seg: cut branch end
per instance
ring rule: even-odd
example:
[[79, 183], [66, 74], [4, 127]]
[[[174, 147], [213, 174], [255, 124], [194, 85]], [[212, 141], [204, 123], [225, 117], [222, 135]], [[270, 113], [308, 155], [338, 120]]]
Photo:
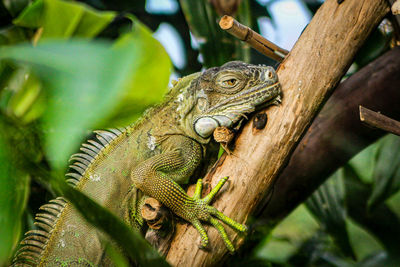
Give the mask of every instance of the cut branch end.
[[221, 19], [219, 23], [221, 28], [237, 38], [249, 44], [250, 46], [266, 56], [271, 58], [277, 61], [281, 62], [289, 52], [273, 43], [268, 40], [259, 34], [248, 27], [240, 23], [230, 16], [225, 15]]
[[372, 127], [380, 129], [400, 136], [400, 122], [392, 119], [384, 115], [366, 108], [360, 105], [359, 107], [360, 117], [360, 121], [361, 121]]

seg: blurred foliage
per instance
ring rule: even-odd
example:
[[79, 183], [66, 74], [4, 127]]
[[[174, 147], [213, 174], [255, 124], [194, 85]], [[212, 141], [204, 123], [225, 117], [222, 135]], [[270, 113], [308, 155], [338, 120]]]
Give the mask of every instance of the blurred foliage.
[[[30, 177], [59, 195], [65, 195], [84, 215], [86, 219], [106, 232], [125, 250], [132, 260], [142, 264], [162, 266], [167, 265], [138, 233], [132, 231], [116, 217], [75, 189], [67, 186], [60, 174], [65, 170], [69, 155], [78, 148], [89, 129], [125, 125], [133, 122], [149, 106], [159, 102], [166, 91], [171, 67], [169, 58], [162, 46], [151, 36], [151, 32], [132, 15], [126, 14], [125, 19], [131, 23], [118, 30], [115, 39], [92, 39], [98, 35], [117, 17], [115, 12], [99, 12], [84, 4], [54, 0], [37, 0], [23, 9], [1, 33], [0, 62], [0, 114], [1, 124], [0, 147], [1, 167], [1, 202], [0, 266], [9, 261], [19, 239], [24, 226], [32, 222], [23, 222], [20, 218], [29, 218], [33, 216], [23, 216], [28, 195]], [[10, 15], [19, 13], [10, 11]]]
[[349, 237], [347, 232], [345, 219], [346, 217], [345, 202], [345, 196], [344, 187], [342, 179], [338, 173], [335, 173], [329, 180], [319, 187], [319, 189], [307, 200], [306, 205], [310, 211], [319, 221], [323, 230], [328, 233], [334, 238], [336, 243], [344, 255], [354, 258], [355, 256], [352, 247], [351, 248]]
[[17, 167], [18, 157], [12, 152], [15, 139], [12, 138], [15, 136], [9, 135], [9, 131], [13, 130], [4, 120], [4, 118], [0, 117], [0, 191], [0, 242], [0, 263], [5, 262], [9, 257], [12, 252], [13, 246], [18, 240], [21, 227], [21, 219], [29, 191], [29, 179], [28, 174], [21, 169]]
[[[263, 267], [268, 262], [272, 262], [274, 266], [373, 266], [398, 266], [400, 262], [399, 252], [400, 246], [398, 239], [400, 235], [400, 195], [398, 183], [394, 182], [395, 174], [399, 168], [397, 164], [400, 157], [387, 154], [400, 152], [400, 136], [387, 135], [358, 154], [347, 164], [336, 172], [303, 204], [295, 210], [276, 227], [256, 248], [251, 257], [259, 262], [265, 261]], [[372, 199], [376, 199], [377, 191], [382, 195], [372, 209], [370, 204]], [[385, 186], [375, 186], [377, 174], [381, 175], [378, 181]]]
[[[218, 25], [219, 17], [211, 3], [207, 1], [201, 1], [181, 0], [180, 3], [186, 19], [189, 25], [190, 30], [197, 40], [199, 44], [204, 66], [208, 68], [209, 67], [220, 66], [230, 59], [235, 59], [247, 62], [250, 62], [249, 53], [249, 47], [245, 46], [236, 38], [222, 30]], [[244, 0], [240, 5], [237, 15], [241, 22], [248, 25], [250, 22], [249, 0]]]
[[[126, 251], [126, 255], [144, 265], [166, 265], [138, 234], [130, 230], [117, 218], [78, 191], [66, 185], [61, 174], [66, 169], [68, 156], [74, 152], [92, 129], [127, 125], [134, 122], [144, 110], [160, 101], [166, 90], [172, 64], [164, 49], [151, 35], [165, 22], [178, 32], [186, 57], [183, 66], [173, 66], [178, 77], [198, 71], [203, 67], [220, 65], [231, 60], [242, 60], [258, 64], [277, 64], [222, 31], [217, 24], [219, 17], [210, 1], [169, 0], [178, 7], [168, 12], [155, 12], [148, 9], [149, 0], [130, 1], [90, 0], [72, 1], [50, 0], [2, 0], [0, 4], [0, 247], [0, 266], [9, 263], [23, 232], [32, 228], [33, 215], [41, 204], [58, 195], [64, 195], [80, 210], [85, 210], [86, 219], [109, 234]], [[237, 257], [232, 257], [231, 266], [251, 265], [256, 266], [395, 266], [398, 261], [400, 226], [399, 160], [400, 142], [398, 137], [388, 136], [366, 149], [336, 173], [304, 204], [298, 208], [274, 229], [266, 221], [254, 226], [256, 234], [251, 237]], [[390, 32], [377, 29], [371, 35], [355, 59], [350, 75], [388, 49], [392, 36]], [[276, 0], [243, 0], [234, 16], [242, 23], [259, 31], [258, 20], [265, 17], [274, 24], [269, 8]], [[107, 244], [107, 252], [118, 266], [128, 266], [128, 260], [111, 244]], [[303, 0], [304, 5], [314, 14], [323, 1], [317, 0]]]
[[377, 152], [375, 164], [376, 164], [373, 175], [373, 179], [374, 179], [372, 195], [368, 201], [368, 204], [371, 210], [383, 203], [386, 200], [399, 191], [400, 187], [400, 139], [395, 136], [388, 136], [387, 138], [383, 139], [381, 143]]

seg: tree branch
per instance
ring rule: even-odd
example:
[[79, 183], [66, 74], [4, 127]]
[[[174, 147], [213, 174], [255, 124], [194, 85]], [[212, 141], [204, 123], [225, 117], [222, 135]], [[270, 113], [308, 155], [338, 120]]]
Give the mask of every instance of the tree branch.
[[221, 28], [237, 38], [249, 44], [250, 46], [266, 56], [279, 62], [281, 62], [289, 52], [282, 48], [271, 42], [250, 28], [240, 23], [230, 16], [225, 15], [221, 19], [219, 23]]
[[[216, 167], [212, 175], [207, 177], [214, 187], [219, 178], [229, 175], [231, 179], [228, 188], [219, 194], [220, 198], [215, 202], [214, 206], [232, 218], [244, 223], [248, 217], [264, 199], [265, 194], [270, 190], [276, 177], [288, 161], [292, 152], [324, 101], [339, 81], [351, 63], [356, 52], [369, 34], [381, 20], [389, 9], [384, 0], [346, 1], [339, 6], [335, 0], [327, 0], [318, 11], [290, 53], [280, 67], [278, 71], [284, 94], [282, 105], [278, 107], [272, 107], [268, 109], [269, 118], [267, 127], [263, 130], [253, 131], [249, 124], [244, 128], [236, 143], [236, 148], [233, 155], [226, 157], [222, 160], [223, 164]], [[208, 228], [211, 246], [210, 252], [198, 249], [199, 236], [194, 228], [184, 223], [177, 226], [177, 234], [172, 243], [166, 259], [174, 266], [209, 266], [217, 263], [225, 256], [227, 251], [216, 229]], [[231, 230], [227, 229], [237, 248], [243, 241], [243, 237]]]
[[380, 113], [376, 112], [375, 112], [360, 105], [359, 108], [360, 116], [360, 120], [364, 123], [371, 126], [372, 127], [384, 130], [386, 131], [400, 136], [400, 122], [392, 119]]

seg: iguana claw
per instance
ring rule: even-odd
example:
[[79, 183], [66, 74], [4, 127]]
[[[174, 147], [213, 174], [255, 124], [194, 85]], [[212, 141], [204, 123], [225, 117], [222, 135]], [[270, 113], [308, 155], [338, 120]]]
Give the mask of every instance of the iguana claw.
[[[226, 246], [231, 253], [235, 251], [234, 247], [229, 238], [223, 226], [219, 221], [220, 220], [234, 229], [241, 232], [246, 232], [248, 227], [235, 221], [225, 215], [216, 209], [216, 208], [209, 205], [213, 198], [219, 191], [225, 183], [229, 177], [223, 177], [207, 196], [201, 199], [202, 183], [202, 179], [198, 179], [193, 199], [196, 201], [197, 207], [204, 211], [206, 216], [199, 216], [191, 220], [192, 225], [196, 228], [200, 235], [201, 239], [201, 247], [206, 248], [209, 240], [207, 234], [200, 221], [201, 220], [206, 221], [210, 223], [217, 229], [221, 236]], [[200, 212], [200, 214], [204, 214], [204, 212]]]

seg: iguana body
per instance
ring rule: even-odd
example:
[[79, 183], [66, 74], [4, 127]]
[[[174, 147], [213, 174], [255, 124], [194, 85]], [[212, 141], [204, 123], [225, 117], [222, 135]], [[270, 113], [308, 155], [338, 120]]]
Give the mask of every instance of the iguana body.
[[[195, 73], [180, 80], [168, 94], [162, 104], [152, 109], [138, 122], [130, 127], [97, 132], [97, 140], [91, 140], [81, 146], [82, 153], [74, 154], [71, 158], [74, 162], [70, 169], [76, 170], [66, 175], [69, 182], [134, 227], [140, 227], [141, 223], [139, 208], [139, 191], [157, 199], [179, 216], [192, 224], [200, 233], [203, 247], [207, 245], [208, 239], [200, 221], [212, 223], [220, 232], [228, 248], [233, 252], [233, 247], [217, 218], [239, 231], [245, 231], [246, 227], [227, 217], [208, 204], [226, 179], [222, 180], [218, 185], [207, 197], [200, 199], [201, 191], [201, 182], [199, 183], [194, 197], [189, 197], [179, 184], [185, 184], [204, 158], [214, 129], [218, 126], [232, 127], [241, 120], [244, 114], [254, 111], [257, 105], [276, 102], [280, 94], [280, 89], [276, 74], [271, 67], [249, 65], [241, 62], [230, 62], [219, 68], [213, 68], [201, 73]], [[41, 229], [28, 232], [14, 260], [15, 265], [24, 264], [45, 266], [70, 265], [83, 266], [87, 265], [106, 266], [112, 264], [105, 254], [102, 242], [106, 237], [94, 227], [88, 224], [74, 207], [61, 197], [41, 207], [42, 213], [37, 214], [36, 225]]]

